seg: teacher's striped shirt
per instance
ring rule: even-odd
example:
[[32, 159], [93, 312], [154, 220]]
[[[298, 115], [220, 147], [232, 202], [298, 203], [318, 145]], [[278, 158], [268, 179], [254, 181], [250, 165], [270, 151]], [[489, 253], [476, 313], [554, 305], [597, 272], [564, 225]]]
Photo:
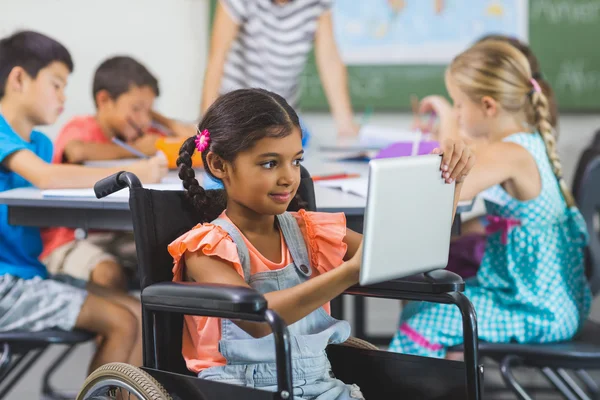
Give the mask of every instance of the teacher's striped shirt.
[[230, 49], [224, 68], [224, 72], [220, 90], [221, 94], [237, 89], [256, 87], [263, 88], [277, 93], [286, 99], [293, 107], [297, 107], [300, 94], [300, 80], [308, 55], [312, 47], [319, 17], [331, 8], [332, 0], [293, 0], [283, 4], [278, 4], [272, 0], [220, 0], [220, 2], [240, 27], [239, 32]]

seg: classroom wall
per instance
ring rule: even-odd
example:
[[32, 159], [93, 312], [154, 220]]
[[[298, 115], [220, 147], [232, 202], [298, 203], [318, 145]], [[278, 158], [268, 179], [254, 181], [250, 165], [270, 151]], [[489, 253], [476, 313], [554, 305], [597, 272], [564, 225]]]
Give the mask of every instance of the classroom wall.
[[75, 70], [71, 77], [66, 91], [67, 97], [65, 112], [54, 126], [42, 129], [53, 138], [60, 127], [74, 115], [89, 114], [95, 111], [91, 92], [94, 69], [106, 58], [116, 55], [131, 55], [146, 65], [159, 79], [161, 94], [157, 102], [157, 110], [174, 117], [191, 120], [197, 117], [207, 49], [207, 29], [208, 13], [208, 0], [0, 0], [0, 36], [5, 36], [19, 29], [33, 29], [54, 37], [65, 45], [71, 53], [75, 64]]
[[[157, 109], [162, 113], [185, 120], [196, 119], [199, 110], [200, 96], [208, 46], [208, 0], [0, 0], [0, 36], [4, 36], [18, 29], [34, 29], [52, 36], [64, 43], [72, 53], [75, 63], [75, 70], [68, 85], [66, 111], [55, 125], [42, 129], [53, 139], [61, 126], [74, 115], [88, 114], [94, 111], [91, 89], [94, 68], [106, 57], [119, 54], [129, 54], [139, 59], [159, 78], [162, 93], [157, 102]], [[600, 114], [588, 115], [561, 115], [559, 149], [563, 159], [565, 175], [570, 181], [580, 151], [590, 139], [594, 131], [600, 128]], [[335, 125], [327, 113], [308, 113], [303, 116], [316, 138], [331, 138], [335, 133]], [[376, 125], [406, 127], [410, 125], [410, 115], [403, 113], [374, 114], [370, 121]]]

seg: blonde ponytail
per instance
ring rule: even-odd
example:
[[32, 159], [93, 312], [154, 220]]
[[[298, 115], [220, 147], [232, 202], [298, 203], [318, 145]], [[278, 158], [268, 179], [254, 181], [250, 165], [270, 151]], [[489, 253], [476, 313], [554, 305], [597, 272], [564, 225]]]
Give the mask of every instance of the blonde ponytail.
[[552, 126], [550, 122], [551, 117], [547, 98], [543, 93], [535, 88], [536, 84], [534, 84], [534, 89], [531, 95], [531, 100], [533, 108], [535, 126], [543, 139], [545, 144], [547, 155], [551, 163], [553, 171], [558, 181], [561, 192], [566, 203], [569, 208], [575, 206], [575, 202], [573, 196], [567, 186], [562, 175], [562, 166], [556, 148], [556, 141]]

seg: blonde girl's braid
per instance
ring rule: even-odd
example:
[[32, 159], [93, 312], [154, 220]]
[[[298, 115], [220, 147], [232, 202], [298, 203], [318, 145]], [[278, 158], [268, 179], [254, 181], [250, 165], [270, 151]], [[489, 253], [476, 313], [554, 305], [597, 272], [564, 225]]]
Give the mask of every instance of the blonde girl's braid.
[[547, 154], [552, 166], [553, 171], [558, 181], [564, 200], [569, 208], [575, 205], [575, 201], [571, 192], [567, 186], [562, 174], [562, 165], [556, 149], [556, 140], [553, 132], [553, 128], [550, 122], [550, 112], [547, 98], [540, 89], [539, 84], [532, 77], [531, 81], [533, 88], [530, 95], [533, 108], [534, 119], [534, 123], [545, 144]]

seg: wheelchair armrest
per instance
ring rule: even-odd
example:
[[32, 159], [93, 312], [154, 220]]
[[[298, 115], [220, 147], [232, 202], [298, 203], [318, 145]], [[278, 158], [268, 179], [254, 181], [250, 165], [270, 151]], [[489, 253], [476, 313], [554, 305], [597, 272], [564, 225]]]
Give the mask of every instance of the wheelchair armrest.
[[362, 286], [356, 285], [350, 288], [346, 292], [347, 294], [384, 297], [382, 294], [388, 295], [392, 298], [403, 299], [402, 294], [410, 294], [409, 298], [421, 297], [425, 300], [430, 295], [436, 295], [453, 292], [460, 292], [464, 291], [465, 284], [462, 278], [458, 275], [452, 272], [442, 269], [415, 275], [404, 278], [380, 283], [367, 286]]
[[195, 315], [263, 321], [267, 307], [267, 301], [261, 294], [250, 288], [237, 286], [217, 284], [201, 284], [191, 283], [161, 282], [149, 286], [143, 289], [141, 297], [143, 307], [150, 310], [171, 312]]

